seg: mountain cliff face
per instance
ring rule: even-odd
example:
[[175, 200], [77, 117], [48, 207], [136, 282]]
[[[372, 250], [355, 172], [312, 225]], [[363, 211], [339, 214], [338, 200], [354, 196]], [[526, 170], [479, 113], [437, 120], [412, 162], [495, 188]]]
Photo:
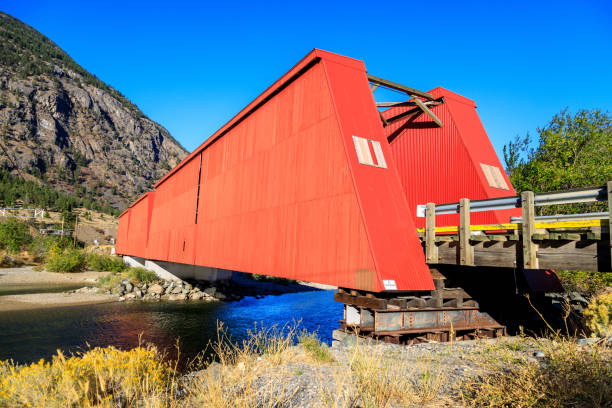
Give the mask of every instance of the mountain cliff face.
[[67, 54], [45, 36], [11, 16], [0, 12], [0, 166], [26, 179], [48, 184], [60, 191], [86, 198], [104, 201], [116, 209], [122, 209], [185, 157], [187, 152], [161, 125], [149, 119], [125, 97], [76, 64]]

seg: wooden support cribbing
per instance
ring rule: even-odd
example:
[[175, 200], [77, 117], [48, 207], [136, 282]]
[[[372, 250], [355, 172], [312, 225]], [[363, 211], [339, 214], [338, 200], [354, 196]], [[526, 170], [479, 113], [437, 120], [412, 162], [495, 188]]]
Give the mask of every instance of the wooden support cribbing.
[[610, 270], [612, 270], [612, 181], [608, 181], [607, 184], [607, 192], [609, 216], [608, 221], [609, 238], [610, 252]]
[[426, 203], [426, 223], [425, 234], [426, 256], [426, 263], [438, 263], [438, 248], [436, 244], [435, 221], [435, 203]]
[[466, 198], [462, 198], [460, 201], [460, 218], [459, 239], [460, 261], [460, 265], [473, 265], [473, 251], [470, 242], [471, 235], [470, 224], [470, 200]]
[[532, 238], [535, 231], [535, 217], [534, 194], [532, 191], [525, 191], [521, 193], [522, 211], [522, 234], [523, 256], [523, 269], [538, 269], [537, 251], [537, 247]]

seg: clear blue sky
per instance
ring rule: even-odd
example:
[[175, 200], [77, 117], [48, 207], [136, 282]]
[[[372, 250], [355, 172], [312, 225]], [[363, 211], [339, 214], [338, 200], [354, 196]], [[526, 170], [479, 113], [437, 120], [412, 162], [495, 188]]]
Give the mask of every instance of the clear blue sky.
[[1, 0], [0, 9], [18, 18], [48, 36], [85, 68], [126, 95], [150, 117], [167, 128], [188, 150], [192, 150], [314, 47], [364, 60], [370, 73], [422, 90], [442, 86], [475, 100], [483, 123], [499, 154], [504, 143], [518, 134], [532, 133], [562, 109], [599, 108], [612, 111], [612, 1], [498, 2], [435, 1], [336, 2], [332, 1], [282, 2], [197, 2], [115, 1], [93, 2], [85, 1]]

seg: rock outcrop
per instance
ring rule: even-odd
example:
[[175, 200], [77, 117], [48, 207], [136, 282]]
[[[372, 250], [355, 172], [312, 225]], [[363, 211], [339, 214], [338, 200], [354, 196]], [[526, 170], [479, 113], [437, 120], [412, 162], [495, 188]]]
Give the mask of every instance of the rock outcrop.
[[61, 191], [105, 201], [115, 208], [122, 209], [185, 157], [187, 152], [162, 126], [148, 118], [124, 96], [86, 71], [50, 40], [32, 28], [4, 13], [0, 14], [0, 167], [5, 167], [27, 179], [44, 181]]

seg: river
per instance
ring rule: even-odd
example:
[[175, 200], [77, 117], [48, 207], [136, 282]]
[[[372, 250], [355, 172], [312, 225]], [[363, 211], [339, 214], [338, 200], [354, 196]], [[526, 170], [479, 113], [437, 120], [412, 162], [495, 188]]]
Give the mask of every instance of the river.
[[166, 351], [171, 358], [175, 357], [175, 345], [179, 342], [181, 359], [184, 363], [203, 351], [211, 341], [217, 339], [217, 324], [222, 321], [233, 340], [239, 341], [247, 337], [249, 330], [299, 323], [299, 327], [311, 331], [317, 331], [323, 341], [330, 343], [332, 330], [339, 326], [338, 322], [342, 317], [342, 305], [333, 300], [334, 291], [321, 290], [286, 294], [255, 299], [251, 296], [235, 302], [222, 303], [188, 302], [128, 302], [4, 312], [0, 312], [0, 360], [11, 359], [18, 363], [28, 363], [52, 356], [59, 349], [68, 354], [85, 350], [91, 347], [112, 345], [122, 349], [128, 349], [138, 345], [140, 341], [154, 344], [160, 349]]

